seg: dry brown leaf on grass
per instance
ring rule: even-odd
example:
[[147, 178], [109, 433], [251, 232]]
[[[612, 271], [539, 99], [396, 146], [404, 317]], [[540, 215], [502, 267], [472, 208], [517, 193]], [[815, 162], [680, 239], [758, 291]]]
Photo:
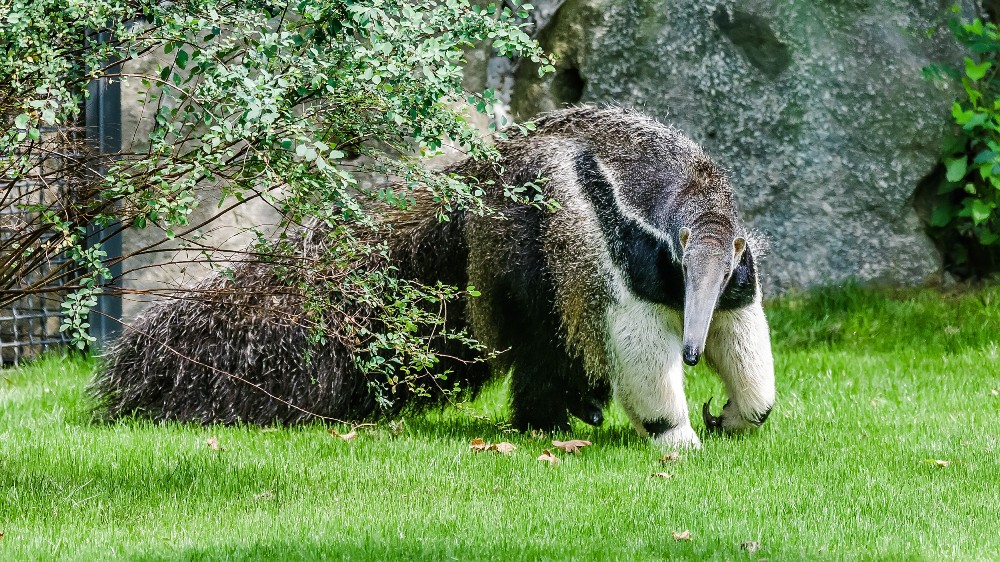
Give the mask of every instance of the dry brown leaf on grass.
[[216, 436], [212, 436], [205, 440], [207, 445], [211, 450], [218, 451], [223, 450], [220, 445], [220, 443]]
[[552, 466], [557, 466], [560, 464], [561, 460], [550, 452], [547, 448], [536, 460], [541, 461], [548, 462]]
[[927, 462], [935, 465], [940, 468], [944, 468], [949, 466], [953, 461], [933, 459], [927, 459], [926, 463]]
[[650, 479], [656, 478], [669, 479], [673, 477], [673, 475], [669, 473], [665, 472], [658, 472], [650, 475]]
[[685, 530], [680, 532], [673, 532], [672, 535], [675, 541], [691, 541], [692, 539], [690, 530]]
[[995, 388], [990, 390], [992, 391], [991, 392], [992, 396], [997, 397], [995, 396], [1000, 396], [1000, 390], [999, 390]]
[[672, 451], [664, 455], [658, 460], [661, 465], [665, 465], [669, 463], [675, 462], [680, 460], [680, 453], [676, 451]]
[[354, 429], [346, 433], [342, 434], [338, 432], [332, 428], [328, 429], [328, 431], [330, 434], [341, 439], [346, 442], [350, 442], [354, 440], [358, 435], [356, 430]]
[[579, 454], [581, 448], [591, 445], [592, 443], [586, 440], [577, 440], [564, 441], [552, 441], [553, 446], [569, 453]]
[[511, 454], [515, 449], [516, 451], [516, 446], [511, 443], [507, 442], [501, 442], [491, 446], [491, 450], [493, 450], [501, 454]]
[[740, 544], [740, 548], [747, 551], [749, 553], [754, 553], [760, 549], [760, 543], [756, 541], [745, 541]]
[[500, 454], [509, 455], [516, 449], [516, 446], [508, 442], [502, 442], [494, 444], [487, 443], [481, 438], [475, 438], [471, 441], [470, 448], [473, 452], [492, 451]]

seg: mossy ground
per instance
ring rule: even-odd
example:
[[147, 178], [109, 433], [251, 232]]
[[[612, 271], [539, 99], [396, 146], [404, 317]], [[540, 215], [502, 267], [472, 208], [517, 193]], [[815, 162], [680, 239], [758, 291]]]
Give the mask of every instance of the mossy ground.
[[[505, 390], [501, 383], [468, 406], [486, 419], [451, 408], [361, 430], [355, 440], [346, 443], [319, 425], [292, 428], [210, 427], [130, 421], [107, 425], [91, 423], [85, 389], [94, 364], [81, 359], [51, 358], [0, 373], [0, 559], [164, 559], [375, 560], [412, 559], [504, 560], [793, 559], [996, 559], [1000, 548], [1000, 287], [990, 287], [950, 294], [929, 290], [884, 293], [848, 288], [783, 299], [768, 307], [775, 345], [779, 402], [763, 431], [745, 438], [706, 437], [703, 449], [661, 466], [662, 452], [635, 436], [620, 411], [611, 408], [604, 428], [576, 425], [572, 433], [542, 438], [504, 432]], [[687, 390], [693, 413], [710, 395], [722, 400], [722, 384], [700, 367], [689, 372]], [[563, 462], [554, 468], [536, 459], [555, 437], [593, 440], [580, 456], [558, 453]], [[510, 456], [468, 450], [474, 437], [514, 443], [518, 448]], [[691, 541], [675, 541], [671, 533], [689, 530]], [[749, 540], [760, 545], [755, 553], [740, 547]], [[218, 439], [219, 451], [206, 444], [210, 436]]]

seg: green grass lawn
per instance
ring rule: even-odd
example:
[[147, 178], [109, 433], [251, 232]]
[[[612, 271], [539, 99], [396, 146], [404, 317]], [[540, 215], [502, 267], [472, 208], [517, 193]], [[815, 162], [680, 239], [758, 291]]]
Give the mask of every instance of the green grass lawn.
[[[107, 425], [91, 424], [84, 388], [93, 366], [87, 361], [51, 358], [0, 376], [0, 560], [70, 559], [483, 560], [818, 559], [999, 559], [1000, 551], [1000, 287], [944, 295], [928, 290], [884, 294], [850, 288], [785, 299], [769, 306], [777, 368], [779, 402], [763, 430], [747, 438], [706, 437], [702, 451], [681, 453], [681, 459], [661, 466], [662, 452], [635, 436], [620, 411], [612, 409], [603, 428], [576, 425], [573, 433], [542, 438], [504, 432], [498, 423], [506, 418], [505, 389], [500, 384], [469, 406], [487, 420], [451, 408], [360, 431], [355, 441], [345, 442], [318, 425], [290, 429], [156, 425], [141, 421]], [[687, 389], [693, 413], [711, 396], [722, 399], [722, 384], [700, 367], [689, 372]], [[554, 437], [593, 440], [579, 456], [558, 452], [558, 467], [536, 460]], [[512, 455], [470, 452], [468, 443], [475, 437], [515, 443]], [[674, 541], [673, 532], [690, 531], [690, 541]], [[755, 553], [740, 547], [749, 540], [760, 544]], [[220, 450], [206, 443], [216, 436]]]

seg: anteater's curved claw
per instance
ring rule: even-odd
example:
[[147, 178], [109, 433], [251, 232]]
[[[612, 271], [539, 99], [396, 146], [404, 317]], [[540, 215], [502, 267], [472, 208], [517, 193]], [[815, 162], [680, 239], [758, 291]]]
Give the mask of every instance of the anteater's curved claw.
[[712, 399], [711, 397], [703, 406], [702, 412], [704, 421], [707, 429], [710, 433], [720, 431], [722, 428], [722, 417], [713, 415], [710, 410], [710, 406]]

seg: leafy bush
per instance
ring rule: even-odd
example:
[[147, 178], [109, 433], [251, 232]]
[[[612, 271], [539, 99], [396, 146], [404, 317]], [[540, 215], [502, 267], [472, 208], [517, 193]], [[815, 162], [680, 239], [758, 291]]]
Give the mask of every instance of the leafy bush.
[[943, 173], [940, 178], [930, 219], [931, 233], [945, 244], [951, 260], [969, 273], [979, 273], [985, 270], [995, 270], [1000, 264], [996, 259], [1000, 245], [1000, 117], [1000, 79], [997, 75], [997, 58], [1000, 51], [1000, 31], [996, 24], [976, 18], [969, 22], [954, 17], [948, 23], [952, 34], [969, 53], [961, 69], [935, 65], [925, 69], [925, 76], [936, 79], [947, 79], [961, 84], [966, 96], [952, 103], [951, 114], [957, 127], [955, 134], [945, 141], [942, 153]]
[[[193, 208], [221, 187], [220, 208], [262, 198], [281, 212], [287, 226], [320, 222], [331, 235], [324, 275], [289, 275], [301, 293], [320, 296], [311, 314], [318, 339], [325, 338], [322, 307], [343, 300], [361, 300], [374, 306], [390, 334], [372, 334], [358, 346], [370, 350], [366, 357], [397, 357], [372, 368], [395, 381], [400, 373], [427, 372], [436, 361], [419, 326], [438, 326], [440, 318], [426, 312], [426, 305], [458, 294], [452, 289], [397, 282], [389, 266], [356, 271], [355, 264], [385, 251], [367, 231], [381, 227], [383, 210], [409, 206], [415, 189], [428, 192], [440, 215], [459, 206], [482, 210], [482, 186], [425, 168], [420, 157], [435, 155], [447, 141], [476, 158], [495, 159], [490, 143], [469, 121], [475, 111], [493, 116], [494, 93], [463, 91], [464, 49], [487, 41], [498, 54], [530, 58], [548, 72], [551, 62], [520, 27], [530, 7], [472, 6], [468, 0], [300, 0], [292, 1], [183, 0], [174, 2], [139, 0], [17, 0], [0, 8], [0, 187], [4, 206], [24, 207], [16, 187], [30, 178], [46, 190], [30, 224], [17, 225], [14, 237], [0, 241], [0, 306], [43, 286], [24, 286], [29, 272], [65, 251], [73, 262], [57, 273], [71, 278], [65, 326], [81, 349], [88, 344], [86, 315], [110, 280], [109, 260], [97, 240], [86, 241], [88, 224], [107, 229], [160, 227], [167, 237], [200, 248], [199, 232], [212, 224], [188, 225]], [[145, 112], [154, 122], [145, 148], [102, 159], [80, 144], [66, 150], [67, 136], [58, 130], [77, 125], [88, 84], [97, 79], [116, 80], [145, 96]], [[296, 244], [249, 227], [258, 241], [248, 256], [291, 268]], [[399, 178], [394, 188], [368, 188], [358, 177], [369, 172]], [[144, 74], [138, 62], [154, 56], [167, 62]], [[156, 250], [157, 241], [139, 252]]]

